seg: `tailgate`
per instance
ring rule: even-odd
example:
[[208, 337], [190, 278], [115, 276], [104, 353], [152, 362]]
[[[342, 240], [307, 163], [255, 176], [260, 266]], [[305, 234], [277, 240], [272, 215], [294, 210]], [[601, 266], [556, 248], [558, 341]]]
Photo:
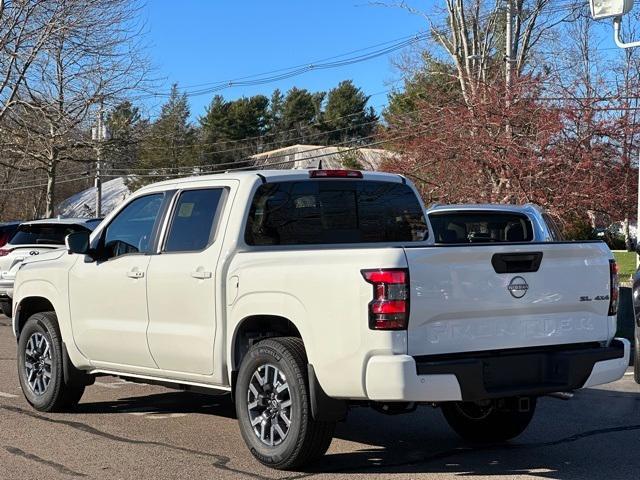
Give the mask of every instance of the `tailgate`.
[[610, 337], [608, 316], [610, 285], [609, 259], [611, 255], [606, 245], [601, 242], [542, 243], [523, 245], [478, 245], [418, 247], [405, 249], [410, 274], [411, 294], [410, 317], [408, 331], [408, 353], [415, 356], [588, 342], [605, 341]]

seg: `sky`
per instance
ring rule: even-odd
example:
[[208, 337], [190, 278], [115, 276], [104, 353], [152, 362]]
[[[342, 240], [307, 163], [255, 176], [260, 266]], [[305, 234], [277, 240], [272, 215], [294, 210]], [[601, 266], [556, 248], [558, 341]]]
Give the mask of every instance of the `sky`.
[[[158, 90], [166, 92], [175, 81], [183, 89], [209, 82], [217, 82], [293, 66], [308, 64], [318, 60], [412, 35], [425, 29], [425, 20], [398, 8], [375, 6], [367, 0], [183, 0], [179, 2], [167, 0], [147, 0], [145, 9], [151, 60], [160, 79]], [[388, 98], [384, 92], [399, 82], [400, 74], [391, 63], [392, 55], [340, 68], [308, 72], [293, 78], [266, 85], [230, 88], [217, 92], [229, 99], [258, 94], [270, 95], [276, 87], [285, 92], [293, 86], [314, 91], [332, 89], [342, 80], [351, 79], [371, 97], [369, 104], [379, 110]], [[189, 97], [193, 119], [203, 114], [214, 94]], [[147, 101], [151, 116], [157, 114], [162, 98]]]

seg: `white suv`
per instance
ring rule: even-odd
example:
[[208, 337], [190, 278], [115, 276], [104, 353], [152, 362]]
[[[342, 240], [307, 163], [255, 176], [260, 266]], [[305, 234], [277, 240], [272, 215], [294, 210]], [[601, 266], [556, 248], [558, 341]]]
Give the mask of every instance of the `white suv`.
[[7, 244], [0, 248], [0, 310], [7, 316], [11, 317], [12, 309], [13, 287], [16, 273], [25, 258], [38, 255], [47, 251], [64, 247], [64, 239], [68, 234], [80, 231], [91, 232], [99, 223], [100, 219], [66, 218], [68, 219], [43, 219], [22, 223]]

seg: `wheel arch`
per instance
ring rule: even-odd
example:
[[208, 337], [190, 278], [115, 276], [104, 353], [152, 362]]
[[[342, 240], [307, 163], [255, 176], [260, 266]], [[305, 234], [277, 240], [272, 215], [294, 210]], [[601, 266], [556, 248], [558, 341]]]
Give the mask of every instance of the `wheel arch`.
[[243, 318], [237, 323], [232, 336], [231, 343], [231, 349], [229, 357], [231, 371], [237, 371], [241, 362], [249, 348], [258, 341], [270, 338], [284, 336], [301, 338], [304, 344], [304, 340], [299, 329], [293, 321], [285, 316], [281, 315], [267, 314], [252, 314]]
[[17, 339], [19, 339], [20, 333], [28, 319], [33, 315], [37, 313], [48, 311], [57, 312], [52, 302], [48, 298], [43, 296], [33, 295], [21, 299], [18, 304], [14, 307], [13, 323], [14, 333]]

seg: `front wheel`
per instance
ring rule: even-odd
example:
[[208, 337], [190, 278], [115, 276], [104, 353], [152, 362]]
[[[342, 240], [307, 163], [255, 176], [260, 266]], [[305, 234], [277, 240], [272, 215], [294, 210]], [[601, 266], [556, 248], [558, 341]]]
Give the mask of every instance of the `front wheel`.
[[291, 469], [302, 466], [323, 455], [330, 445], [335, 427], [335, 422], [320, 422], [312, 419], [307, 371], [307, 359], [302, 341], [298, 338], [287, 337], [264, 340], [254, 345], [247, 353], [240, 366], [235, 392], [235, 405], [241, 433], [252, 454], [262, 463], [275, 469]]
[[[87, 379], [85, 374], [77, 370], [70, 362], [65, 352], [55, 313], [51, 312], [41, 312], [33, 315], [28, 319], [20, 334], [18, 345], [18, 374], [21, 388], [26, 399], [35, 409], [46, 412], [61, 411], [71, 408], [78, 403], [84, 391]], [[67, 373], [65, 380], [65, 368]]]
[[527, 428], [533, 417], [536, 406], [536, 397], [527, 399], [501, 399], [492, 401], [485, 405], [478, 404], [473, 402], [455, 402], [444, 404], [442, 408], [443, 415], [448, 423], [456, 433], [466, 440], [481, 443], [503, 442], [519, 436]]

